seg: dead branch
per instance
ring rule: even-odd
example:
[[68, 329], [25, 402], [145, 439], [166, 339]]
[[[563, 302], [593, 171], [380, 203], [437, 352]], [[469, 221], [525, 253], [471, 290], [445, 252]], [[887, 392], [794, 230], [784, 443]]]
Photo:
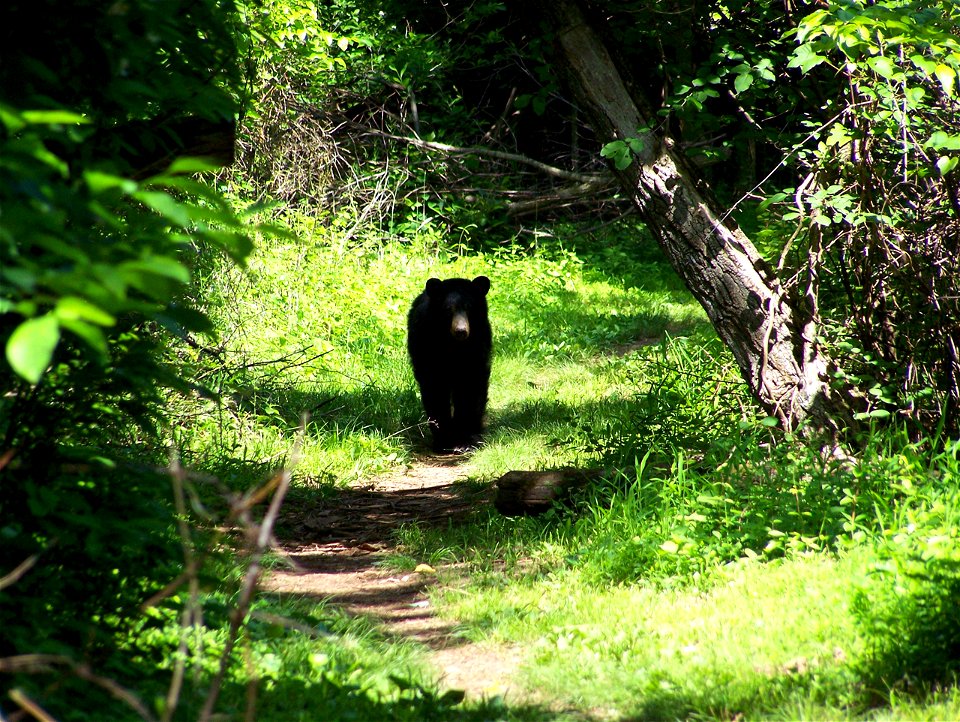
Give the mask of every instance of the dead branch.
[[592, 180], [579, 183], [575, 185], [562, 187], [552, 192], [544, 194], [528, 200], [508, 202], [506, 211], [508, 216], [516, 217], [567, 206], [573, 203], [591, 200], [599, 193], [611, 190], [616, 187], [616, 182], [612, 177], [600, 176]]
[[[263, 496], [257, 493], [245, 496], [238, 501], [234, 513], [248, 523], [251, 552], [251, 556], [237, 605], [231, 612], [229, 631], [220, 660], [218, 672], [212, 682], [199, 718], [199, 722], [207, 722], [211, 717], [225, 677], [242, 624], [250, 612], [250, 607], [261, 573], [263, 555], [272, 542], [272, 530], [290, 482], [291, 469], [283, 469], [267, 483], [266, 488], [276, 488], [267, 511], [259, 526], [249, 520], [249, 510], [252, 503]], [[291, 455], [291, 466], [295, 465], [306, 427], [306, 416], [301, 420], [300, 433]]]
[[28, 714], [39, 722], [57, 722], [52, 716], [35, 701], [19, 689], [15, 688], [8, 693], [13, 702], [19, 706], [22, 711], [9, 716], [8, 722], [13, 722], [22, 718], [24, 714]]
[[38, 674], [51, 672], [60, 667], [66, 667], [78, 677], [103, 689], [129, 706], [144, 720], [154, 722], [155, 718], [137, 696], [113, 680], [94, 673], [88, 665], [77, 662], [63, 655], [34, 654], [23, 654], [0, 659], [0, 673], [17, 674]]
[[39, 558], [39, 554], [33, 554], [22, 562], [11, 572], [0, 578], [0, 591], [15, 583], [27, 573], [35, 564]]
[[506, 516], [540, 515], [559, 505], [569, 503], [573, 495], [579, 490], [615, 474], [613, 470], [564, 468], [541, 471], [527, 471], [515, 470], [507, 472], [495, 482], [496, 494], [494, 505], [498, 512]]
[[477, 146], [464, 147], [393, 134], [367, 127], [356, 126], [366, 134], [406, 143], [427, 150], [447, 153], [451, 155], [479, 155], [522, 164], [532, 167], [544, 174], [553, 177], [580, 183], [602, 182], [612, 182], [612, 178], [606, 173], [589, 174], [574, 172], [553, 166], [523, 155]]
[[514, 105], [515, 100], [517, 96], [517, 87], [512, 87], [501, 115], [497, 120], [486, 132], [483, 137], [484, 140], [492, 140], [500, 134], [500, 129], [507, 125], [507, 119]]

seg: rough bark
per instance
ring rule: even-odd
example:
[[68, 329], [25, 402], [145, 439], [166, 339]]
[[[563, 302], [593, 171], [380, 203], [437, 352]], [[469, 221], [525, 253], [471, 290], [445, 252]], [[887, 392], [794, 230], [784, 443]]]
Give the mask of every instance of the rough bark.
[[602, 142], [639, 137], [644, 147], [630, 167], [618, 174], [623, 190], [629, 194], [671, 263], [705, 311], [719, 336], [732, 352], [747, 384], [763, 408], [791, 430], [803, 421], [820, 428], [835, 429], [840, 406], [830, 397], [827, 375], [830, 362], [816, 341], [815, 296], [812, 292], [793, 303], [776, 276], [744, 233], [725, 221], [707, 194], [698, 189], [695, 175], [669, 139], [645, 129], [656, 127], [656, 118], [642, 108], [642, 100], [635, 98], [597, 32], [590, 26], [577, 0], [540, 1], [539, 8], [552, 25], [556, 40], [559, 69]]

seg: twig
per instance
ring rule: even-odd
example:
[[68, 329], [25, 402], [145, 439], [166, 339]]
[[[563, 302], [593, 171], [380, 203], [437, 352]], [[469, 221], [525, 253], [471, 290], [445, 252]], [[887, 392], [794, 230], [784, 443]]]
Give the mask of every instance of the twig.
[[[9, 697], [28, 714], [41, 722], [56, 722], [56, 720], [45, 711], [42, 707], [29, 697], [20, 689], [14, 689], [9, 692]], [[0, 719], [3, 719], [1, 715]]]
[[866, 101], [849, 105], [806, 135], [790, 149], [771, 171], [751, 189], [745, 193], [734, 203], [730, 207], [718, 221], [722, 224], [739, 206], [747, 198], [754, 197], [756, 193], [781, 167], [785, 167], [789, 160], [801, 150], [804, 143], [817, 137], [819, 133], [832, 124], [850, 110], [858, 106], [867, 104]]
[[583, 182], [573, 186], [568, 186], [546, 195], [536, 197], [530, 200], [518, 201], [508, 203], [506, 211], [508, 216], [517, 216], [539, 211], [560, 205], [566, 205], [586, 199], [586, 197], [615, 186], [612, 178], [600, 177], [592, 181]]
[[[248, 614], [251, 602], [260, 576], [262, 557], [272, 538], [272, 530], [289, 485], [291, 469], [282, 469], [264, 487], [276, 486], [276, 490], [266, 513], [258, 528], [254, 526], [257, 532], [253, 545], [251, 556], [237, 605], [230, 615], [230, 624], [228, 634], [220, 660], [219, 670], [212, 683], [199, 718], [199, 722], [208, 722], [211, 717], [227, 671], [242, 623]], [[301, 419], [300, 433], [291, 455], [291, 466], [295, 466], [306, 428], [306, 416]], [[245, 516], [250, 507], [251, 500], [261, 498], [262, 494], [258, 492], [241, 501], [235, 511], [238, 515]]]
[[[50, 672], [54, 667], [66, 666], [78, 677], [102, 688], [137, 712], [140, 717], [148, 722], [154, 722], [155, 718], [141, 701], [131, 692], [113, 680], [96, 674], [85, 664], [78, 663], [68, 657], [62, 655], [24, 654], [0, 659], [0, 673], [20, 674], [24, 673], [33, 674]], [[43, 720], [47, 718], [40, 716], [36, 718]]]
[[0, 591], [9, 586], [15, 583], [34, 566], [39, 557], [39, 553], [30, 556], [18, 565], [16, 568], [6, 575], [0, 578]]
[[510, 92], [501, 115], [490, 127], [482, 137], [486, 140], [493, 140], [499, 133], [500, 127], [506, 124], [508, 115], [513, 107], [517, 94], [517, 88], [513, 87]]
[[407, 143], [423, 149], [448, 153], [452, 155], [481, 155], [507, 161], [521, 163], [537, 169], [541, 172], [550, 176], [583, 183], [590, 182], [596, 182], [607, 177], [606, 173], [589, 174], [579, 173], [555, 167], [529, 157], [518, 154], [481, 147], [464, 147], [392, 134], [366, 127], [357, 126], [368, 134]]
[[[187, 582], [189, 587], [189, 596], [187, 605], [183, 612], [177, 658], [166, 697], [162, 722], [169, 722], [178, 706], [186, 665], [187, 639], [190, 630], [202, 626], [202, 611], [198, 575], [199, 564], [186, 518], [186, 506], [184, 490], [186, 475], [175, 454], [171, 453], [169, 472], [173, 488], [178, 530], [180, 535], [183, 552], [185, 571], [178, 578], [179, 583]], [[154, 599], [158, 601], [171, 585], [168, 585], [159, 595], [155, 595], [143, 606], [150, 606]]]

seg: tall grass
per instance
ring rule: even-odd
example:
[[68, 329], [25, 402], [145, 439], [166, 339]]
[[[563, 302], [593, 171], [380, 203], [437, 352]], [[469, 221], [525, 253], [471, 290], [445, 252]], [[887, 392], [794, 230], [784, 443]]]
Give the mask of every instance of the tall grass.
[[627, 264], [622, 255], [601, 244], [585, 255], [555, 244], [530, 248], [519, 244], [461, 255], [438, 245], [431, 234], [413, 239], [356, 238], [346, 242], [330, 229], [304, 219], [295, 224], [296, 237], [264, 239], [244, 271], [223, 267], [209, 272], [202, 295], [216, 320], [224, 364], [201, 373], [212, 382], [220, 398], [208, 400], [204, 413], [186, 415], [178, 430], [181, 447], [193, 464], [218, 472], [225, 460], [281, 463], [303, 412], [311, 416], [298, 470], [301, 479], [346, 483], [403, 463], [422, 450], [426, 431], [405, 349], [406, 312], [428, 277], [488, 275], [493, 284], [489, 300], [496, 355], [491, 386], [489, 445], [475, 460], [491, 474], [534, 459], [547, 466], [581, 458], [566, 441], [592, 419], [601, 422], [629, 391], [615, 380], [626, 373], [607, 361], [638, 338], [657, 343], [667, 328], [689, 331], [706, 327], [703, 314], [665, 268], [648, 262]]
[[[192, 401], [176, 433], [184, 458], [239, 488], [261, 469], [285, 463], [294, 429], [309, 414], [291, 496], [319, 494], [415, 461], [426, 449], [421, 411], [404, 350], [405, 311], [428, 277], [487, 275], [494, 281], [489, 301], [496, 346], [486, 444], [463, 463], [473, 480], [488, 482], [506, 471], [574, 465], [608, 469], [604, 480], [581, 493], [572, 505], [536, 518], [509, 519], [479, 507], [469, 523], [446, 528], [411, 525], [397, 530], [401, 566], [426, 561], [441, 569], [433, 603], [471, 638], [524, 644], [531, 650], [524, 673], [528, 685], [574, 709], [601, 711], [609, 719], [823, 719], [952, 717], [960, 705], [951, 688], [957, 655], [957, 524], [960, 500], [955, 448], [941, 452], [890, 433], [871, 436], [856, 455], [835, 454], [828, 444], [784, 437], [754, 410], [727, 351], [715, 340], [700, 310], [649, 246], [626, 246], [614, 235], [483, 248], [445, 248], [431, 232], [411, 238], [340, 237], [328, 229], [295, 219], [296, 238], [264, 241], [245, 275], [222, 269], [210, 272], [204, 291], [222, 341], [217, 365], [197, 354], [198, 373], [219, 395]], [[392, 714], [491, 715], [492, 719], [553, 719], [545, 709], [446, 707], [412, 654], [376, 659], [390, 644], [369, 630], [345, 646], [361, 655], [321, 669], [321, 677], [345, 689], [356, 683], [361, 698]], [[335, 658], [322, 642], [268, 627], [254, 643], [256, 671], [284, 695], [310, 684], [313, 665]], [[305, 613], [334, 634], [333, 645], [352, 638], [329, 608]], [[293, 599], [263, 602], [302, 610]]]

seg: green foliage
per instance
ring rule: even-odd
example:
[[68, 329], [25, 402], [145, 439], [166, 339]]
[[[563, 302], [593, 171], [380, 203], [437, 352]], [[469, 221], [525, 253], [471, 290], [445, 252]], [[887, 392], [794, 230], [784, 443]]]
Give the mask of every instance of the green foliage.
[[613, 141], [604, 145], [600, 152], [601, 157], [611, 158], [617, 170], [623, 171], [634, 162], [635, 157], [640, 158], [645, 154], [644, 147], [644, 142], [639, 138], [625, 138], [627, 139]]
[[[96, 128], [118, 129], [128, 121], [193, 114], [208, 118], [230, 118], [237, 109], [238, 88], [242, 87], [242, 68], [236, 61], [238, 24], [231, 0], [192, 2], [185, 0], [134, 1], [117, 6], [89, 0], [74, 5], [75, 13], [61, 13], [56, 2], [13, 0], [7, 4], [3, 36], [6, 57], [1, 71], [0, 100], [24, 110], [82, 112]], [[104, 134], [82, 151], [85, 162], [111, 164], [115, 170], [130, 148], [121, 148], [130, 139]], [[146, 147], [160, 138], [141, 138]]]
[[822, 298], [835, 357], [845, 369], [844, 382], [859, 387], [868, 401], [864, 417], [904, 417], [931, 433], [941, 426], [953, 433], [957, 427], [960, 399], [954, 345], [960, 306], [957, 302], [955, 243], [958, 209], [952, 171], [956, 164], [958, 102], [956, 79], [960, 66], [960, 43], [954, 35], [958, 17], [956, 3], [916, 3], [895, 0], [877, 3], [836, 3], [808, 14], [789, 36], [798, 43], [788, 64], [810, 78], [843, 78], [838, 100], [828, 99], [818, 111], [806, 110], [808, 135], [794, 151], [807, 178], [780, 198], [793, 198], [795, 207], [783, 217], [800, 222], [809, 228], [806, 244], [798, 244], [797, 267], [816, 259], [823, 286]]
[[108, 359], [107, 335], [120, 318], [152, 318], [182, 333], [208, 329], [202, 317], [172, 302], [190, 281], [190, 243], [203, 242], [208, 252], [219, 249], [240, 260], [251, 248], [243, 224], [221, 197], [186, 175], [211, 168], [194, 162], [176, 162], [167, 172], [140, 183], [94, 169], [72, 174], [66, 162], [49, 151], [48, 145], [83, 142], [82, 123], [67, 122], [60, 113], [51, 121], [48, 114], [21, 114], [9, 108], [3, 116], [7, 131], [0, 147], [0, 202], [6, 209], [0, 222], [0, 269], [5, 282], [0, 308], [5, 314], [6, 357], [14, 373], [36, 385], [52, 361], [63, 333], [71, 334], [65, 345], [78, 346], [101, 364]]
[[[52, 2], [6, 4], [3, 30], [4, 61], [0, 67], [0, 347], [0, 575], [6, 578], [0, 598], [0, 655], [42, 653], [61, 655], [66, 664], [81, 657], [98, 667], [125, 666], [115, 647], [146, 597], [175, 575], [180, 556], [166, 474], [155, 470], [167, 461], [164, 434], [164, 388], [192, 388], [172, 362], [171, 340], [211, 329], [209, 320], [187, 300], [193, 271], [206, 255], [222, 255], [240, 263], [252, 247], [246, 223], [220, 193], [195, 177], [216, 167], [206, 159], [180, 157], [189, 124], [231, 127], [243, 88], [234, 35], [236, 17], [229, 2], [160, 2], [80, 3], [68, 13]], [[17, 682], [4, 675], [3, 689]]]
[[[165, 473], [167, 436], [200, 476], [187, 479], [191, 508], [178, 519], [220, 529], [223, 502], [289, 458], [292, 436], [307, 413], [291, 504], [314, 503], [336, 485], [409, 464], [421, 447], [422, 419], [403, 345], [405, 312], [428, 276], [491, 276], [497, 351], [487, 444], [464, 467], [474, 479], [493, 479], [509, 469], [598, 464], [615, 470], [573, 503], [535, 519], [507, 519], [479, 507], [472, 524], [400, 530], [404, 562], [460, 563], [440, 611], [457, 617], [467, 636], [499, 635], [533, 651], [522, 675], [572, 707], [625, 718], [700, 717], [855, 718], [886, 689], [893, 718], [956, 717], [956, 693], [901, 703], [913, 680], [949, 684], [958, 657], [956, 449], [932, 453], [940, 439], [911, 445], [901, 436], [872, 436], [854, 458], [782, 434], [755, 413], [729, 356], [704, 332], [703, 316], [636, 223], [586, 232], [574, 224], [503, 233], [494, 180], [476, 159], [456, 157], [439, 166], [422, 149], [392, 146], [380, 132], [469, 144], [481, 137], [520, 151], [571, 136], [538, 38], [518, 82], [510, 42], [516, 33], [499, 2], [481, 3], [460, 11], [414, 3], [317, 3], [295, 0], [240, 5], [162, 0], [45, 13], [46, 23], [32, 24], [22, 2], [7, 8], [0, 82], [0, 319], [0, 578], [22, 563], [23, 575], [0, 590], [0, 653], [63, 653], [132, 688], [160, 712], [175, 664], [187, 666], [178, 714], [195, 716], [218, 669], [243, 567], [227, 557], [141, 616], [139, 605], [177, 574], [188, 539], [175, 529]], [[932, 246], [953, 236], [958, 55], [952, 6], [886, 3], [819, 6], [797, 28], [798, 50], [786, 68], [786, 12], [734, 3], [669, 14], [631, 3], [610, 4], [626, 55], [643, 67], [641, 86], [664, 91], [663, 121], [692, 142], [726, 132], [723, 143], [738, 153], [747, 146], [743, 109], [797, 137], [799, 111], [808, 111], [811, 146], [798, 145], [802, 169], [824, 171], [820, 182], [787, 192], [842, 264], [825, 282], [825, 308], [885, 310], [862, 299], [904, 300], [875, 295], [856, 258], [858, 232], [897, 229], [867, 248], [865, 268], [895, 239], [928, 230]], [[310, 601], [265, 596], [256, 601], [228, 665], [218, 714], [242, 717], [254, 689], [259, 719], [556, 719], [561, 713], [439, 692], [414, 650]], [[247, 50], [254, 101], [242, 147], [249, 175], [227, 179], [238, 193], [313, 203], [277, 215], [290, 228], [252, 253], [240, 214], [194, 175], [211, 167], [204, 160], [141, 165], [151, 146], [169, 150], [175, 115], [231, 120], [241, 91], [237, 47]], [[835, 323], [825, 339], [851, 364], [843, 381], [862, 387], [871, 399], [864, 421], [933, 409], [953, 392], [920, 362], [929, 349]], [[65, 720], [133, 717], [88, 679], [4, 676]], [[924, 267], [947, 269], [934, 285], [945, 328], [952, 322], [950, 267], [906, 242], [899, 284], [923, 278]], [[643, 150], [628, 138], [601, 151], [623, 168]], [[764, 228], [768, 257], [784, 251], [782, 218]], [[885, 200], [867, 198], [851, 179], [864, 169]], [[195, 550], [223, 549], [223, 538], [194, 533]], [[796, 99], [819, 95], [828, 100], [816, 113]], [[920, 302], [903, 305], [904, 318], [922, 318]], [[448, 191], [484, 185], [471, 200]], [[199, 603], [204, 624], [188, 620]]]
[[900, 456], [896, 487], [899, 498], [895, 506], [882, 505], [883, 531], [874, 549], [871, 575], [855, 592], [853, 611], [867, 640], [869, 654], [865, 661], [865, 673], [874, 678], [906, 684], [953, 681], [960, 666], [960, 620], [956, 604], [960, 596], [960, 508], [958, 446], [953, 443], [941, 453], [930, 458], [908, 447]]

